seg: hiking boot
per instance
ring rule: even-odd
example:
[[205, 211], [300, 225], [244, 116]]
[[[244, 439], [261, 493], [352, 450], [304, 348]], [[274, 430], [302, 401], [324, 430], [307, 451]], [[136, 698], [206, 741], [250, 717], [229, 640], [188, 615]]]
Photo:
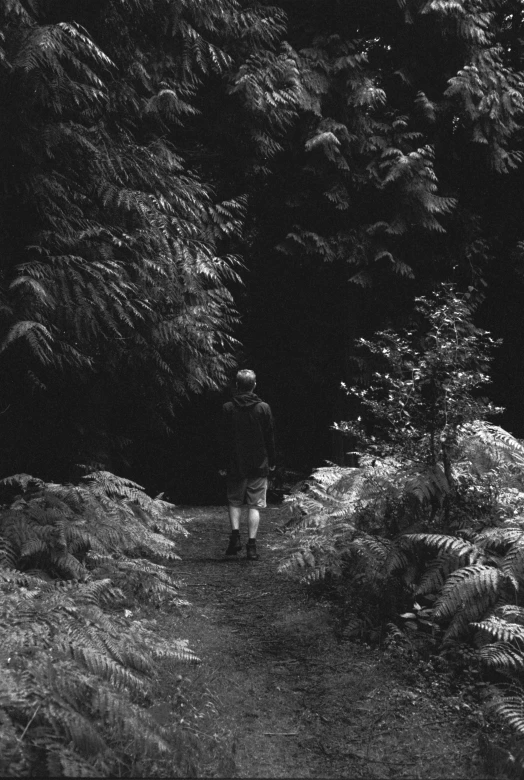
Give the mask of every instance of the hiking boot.
[[250, 560], [257, 560], [259, 559], [259, 555], [257, 554], [256, 547], [256, 542], [254, 541], [249, 540], [247, 546], [246, 545], [247, 555], [247, 559]]
[[240, 541], [240, 537], [239, 534], [231, 534], [229, 540], [228, 548], [225, 553], [226, 556], [236, 556], [238, 552], [242, 549], [242, 545]]

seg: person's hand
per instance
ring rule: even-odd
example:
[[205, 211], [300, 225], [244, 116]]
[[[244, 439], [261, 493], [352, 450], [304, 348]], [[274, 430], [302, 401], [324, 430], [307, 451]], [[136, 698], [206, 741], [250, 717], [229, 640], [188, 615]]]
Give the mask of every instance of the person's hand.
[[227, 473], [225, 469], [219, 469], [218, 474], [223, 477], [226, 476]]

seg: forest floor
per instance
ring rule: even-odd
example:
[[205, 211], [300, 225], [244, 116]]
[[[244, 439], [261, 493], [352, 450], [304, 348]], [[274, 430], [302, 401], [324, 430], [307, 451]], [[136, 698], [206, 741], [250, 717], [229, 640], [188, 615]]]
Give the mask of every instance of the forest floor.
[[[308, 595], [306, 587], [277, 574], [278, 545], [282, 524], [288, 517], [284, 506], [267, 509], [259, 526], [259, 562], [247, 562], [244, 549], [235, 560], [223, 557], [228, 535], [227, 510], [223, 507], [181, 508], [180, 513], [193, 519], [187, 525], [190, 535], [179, 543], [180, 560], [174, 566], [185, 584], [184, 596], [191, 603], [176, 614], [162, 611], [153, 622], [163, 634], [184, 638], [203, 663], [185, 667], [174, 691], [167, 682], [160, 692], [160, 698], [171, 702], [166, 713], [170, 719], [174, 714], [193, 737], [201, 753], [194, 770], [199, 777], [282, 778], [488, 778], [478, 755], [478, 714], [458, 690], [454, 694], [442, 687], [435, 675], [427, 679], [391, 660], [381, 649], [339, 639], [335, 627], [335, 619], [329, 600]], [[161, 718], [165, 704], [156, 708]]]

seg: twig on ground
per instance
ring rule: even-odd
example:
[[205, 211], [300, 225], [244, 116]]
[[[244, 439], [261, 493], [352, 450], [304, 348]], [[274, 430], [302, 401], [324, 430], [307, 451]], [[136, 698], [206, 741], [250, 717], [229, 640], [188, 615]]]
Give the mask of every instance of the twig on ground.
[[264, 732], [262, 733], [266, 736], [297, 736], [299, 732], [295, 731], [296, 732]]
[[33, 714], [31, 718], [24, 729], [24, 730], [22, 734], [19, 739], [18, 737], [18, 742], [22, 741], [25, 735], [31, 724], [35, 718], [43, 703], [39, 703]]

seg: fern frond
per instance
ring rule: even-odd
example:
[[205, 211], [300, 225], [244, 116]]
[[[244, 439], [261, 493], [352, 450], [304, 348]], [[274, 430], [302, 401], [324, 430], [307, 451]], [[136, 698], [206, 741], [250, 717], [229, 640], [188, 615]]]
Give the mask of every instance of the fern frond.
[[440, 464], [437, 464], [434, 468], [425, 470], [407, 478], [405, 482], [405, 491], [415, 496], [421, 503], [430, 502], [433, 498], [437, 498], [441, 503], [445, 496], [449, 494], [450, 488], [448, 481]]
[[434, 607], [434, 617], [438, 620], [450, 619], [459, 611], [467, 620], [472, 621], [482, 616], [496, 601], [504, 576], [499, 570], [492, 567], [480, 564], [475, 564], [457, 570], [451, 573], [444, 585]]
[[101, 735], [88, 718], [75, 711], [56, 700], [51, 700], [43, 705], [42, 709], [49, 720], [58, 724], [67, 736], [68, 740], [81, 755], [87, 759], [93, 755], [103, 755], [109, 753], [107, 744]]
[[495, 462], [499, 462], [504, 458], [521, 466], [524, 465], [524, 447], [516, 438], [499, 426], [483, 421], [476, 421], [462, 426], [461, 435], [463, 444], [467, 444], [473, 442], [478, 442], [483, 446], [486, 452]]
[[153, 751], [158, 754], [172, 753], [172, 749], [165, 737], [165, 733], [144, 710], [140, 710], [137, 706], [124, 697], [104, 688], [99, 688], [94, 695], [94, 710], [111, 725], [113, 732], [133, 741], [129, 749], [136, 753]]
[[520, 540], [510, 548], [504, 557], [501, 567], [502, 572], [510, 579], [516, 589], [518, 589], [519, 585], [524, 581], [524, 546]]
[[495, 527], [482, 530], [475, 538], [475, 544], [481, 547], [489, 548], [495, 550], [503, 550], [513, 545], [524, 538], [524, 529], [520, 527]]
[[473, 626], [485, 632], [494, 640], [505, 643], [512, 642], [522, 643], [524, 647], [524, 626], [518, 623], [513, 623], [495, 616], [492, 616], [482, 621], [473, 623]]
[[416, 595], [422, 595], [436, 593], [441, 590], [448, 576], [454, 571], [463, 566], [459, 557], [445, 553], [439, 553], [435, 559], [427, 564], [415, 592]]
[[37, 490], [44, 487], [45, 483], [41, 480], [25, 473], [20, 473], [4, 478], [0, 480], [0, 485], [11, 486], [18, 488], [21, 494], [33, 489]]
[[182, 662], [197, 663], [201, 663], [201, 659], [189, 648], [187, 640], [182, 640], [176, 639], [164, 645], [156, 644], [152, 649], [152, 654], [154, 658], [169, 661], [173, 663]]
[[351, 545], [351, 549], [361, 553], [365, 552], [370, 553], [373, 557], [375, 559], [382, 564], [387, 560], [393, 546], [392, 542], [386, 539], [362, 534], [357, 537]]
[[386, 576], [407, 569], [409, 562], [409, 557], [401, 547], [396, 544], [392, 544], [384, 562], [384, 572]]
[[416, 549], [418, 546], [427, 548], [438, 553], [440, 555], [453, 555], [460, 559], [475, 553], [476, 549], [475, 545], [458, 538], [442, 534], [405, 534], [400, 537], [399, 543], [404, 550]]
[[494, 698], [490, 705], [490, 709], [496, 714], [520, 736], [524, 736], [524, 696], [520, 695], [504, 695], [499, 693]]
[[21, 573], [0, 567], [0, 587], [3, 585], [10, 584], [25, 587], [30, 586], [31, 578], [28, 573]]
[[16, 565], [19, 556], [13, 545], [9, 539], [0, 537], [0, 568], [7, 568], [14, 569]]
[[79, 661], [92, 673], [104, 679], [108, 680], [118, 689], [142, 693], [146, 691], [147, 687], [146, 681], [131, 671], [108, 656], [107, 653], [99, 652], [92, 648], [80, 646], [75, 643], [72, 646], [71, 651], [75, 660]]

